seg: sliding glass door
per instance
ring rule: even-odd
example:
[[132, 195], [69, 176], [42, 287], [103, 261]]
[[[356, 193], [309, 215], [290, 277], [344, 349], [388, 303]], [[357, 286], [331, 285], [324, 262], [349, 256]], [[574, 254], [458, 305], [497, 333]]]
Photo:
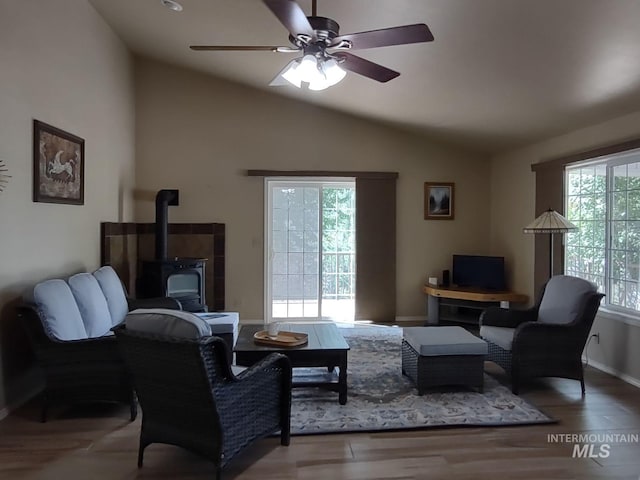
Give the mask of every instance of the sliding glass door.
[[265, 249], [265, 296], [266, 300], [265, 313], [268, 321], [287, 319], [332, 319], [346, 321], [353, 321], [355, 304], [355, 181], [287, 179], [281, 180], [267, 178], [265, 188], [266, 196]]

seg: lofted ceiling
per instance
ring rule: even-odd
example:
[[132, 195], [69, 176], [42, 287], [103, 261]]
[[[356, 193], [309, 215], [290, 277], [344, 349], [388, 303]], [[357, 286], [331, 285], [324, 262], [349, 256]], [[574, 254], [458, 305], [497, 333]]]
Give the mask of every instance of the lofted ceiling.
[[[400, 77], [383, 84], [350, 72], [340, 84], [319, 92], [267, 85], [295, 54], [264, 52], [196, 52], [189, 49], [192, 44], [255, 45], [289, 45], [287, 30], [260, 0], [179, 0], [185, 9], [177, 14], [162, 6], [160, 0], [88, 0], [134, 53], [209, 73], [233, 81], [330, 108], [425, 133], [435, 138], [487, 153], [502, 151], [640, 110], [640, 0], [318, 0], [318, 15], [332, 18], [340, 24], [340, 34], [425, 22], [436, 39], [432, 42], [356, 51], [359, 56], [401, 72]], [[311, 0], [298, 0], [304, 12], [311, 16]]]

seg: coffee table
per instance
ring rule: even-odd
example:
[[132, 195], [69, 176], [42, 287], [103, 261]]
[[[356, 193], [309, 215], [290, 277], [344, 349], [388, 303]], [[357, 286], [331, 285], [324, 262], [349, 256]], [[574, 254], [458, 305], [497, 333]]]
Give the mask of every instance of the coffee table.
[[260, 325], [246, 325], [241, 328], [236, 344], [233, 350], [236, 356], [236, 364], [242, 366], [251, 366], [270, 354], [276, 352], [286, 355], [290, 360], [293, 368], [312, 367], [327, 367], [327, 373], [309, 377], [296, 376], [294, 369], [293, 382], [293, 387], [302, 387], [317, 386], [339, 392], [339, 404], [344, 405], [347, 401], [347, 353], [350, 348], [335, 324], [331, 323], [280, 323], [280, 330], [304, 333], [308, 334], [308, 344], [292, 348], [257, 345], [253, 337], [256, 332], [265, 329]]

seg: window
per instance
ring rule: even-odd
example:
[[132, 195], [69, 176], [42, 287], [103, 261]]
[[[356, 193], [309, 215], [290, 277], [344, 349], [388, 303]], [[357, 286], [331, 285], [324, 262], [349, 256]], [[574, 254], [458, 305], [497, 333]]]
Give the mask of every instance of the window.
[[578, 231], [567, 234], [565, 253], [565, 270], [567, 274], [584, 278], [597, 284], [600, 291], [606, 294], [603, 304], [613, 310], [636, 314], [640, 312], [640, 149], [605, 157], [588, 163], [566, 167], [566, 180], [565, 199], [567, 218], [578, 227]]

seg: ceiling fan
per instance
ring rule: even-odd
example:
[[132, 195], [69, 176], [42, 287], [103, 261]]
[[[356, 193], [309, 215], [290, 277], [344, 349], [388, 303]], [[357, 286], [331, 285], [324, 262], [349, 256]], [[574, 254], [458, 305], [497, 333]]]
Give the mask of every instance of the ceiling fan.
[[435, 39], [426, 24], [414, 24], [349, 34], [339, 35], [339, 23], [329, 18], [317, 16], [317, 0], [312, 0], [312, 15], [307, 17], [300, 6], [294, 0], [263, 0], [264, 3], [286, 28], [289, 32], [289, 40], [292, 46], [244, 46], [222, 45], [193, 45], [189, 48], [198, 51], [268, 51], [278, 53], [303, 53], [302, 57], [292, 60], [279, 73], [269, 85], [276, 86], [291, 83], [300, 89], [304, 82], [312, 90], [322, 90], [339, 82], [346, 74], [346, 70], [380, 82], [387, 82], [399, 76], [398, 72], [350, 53], [350, 51], [363, 49], [433, 41]]

